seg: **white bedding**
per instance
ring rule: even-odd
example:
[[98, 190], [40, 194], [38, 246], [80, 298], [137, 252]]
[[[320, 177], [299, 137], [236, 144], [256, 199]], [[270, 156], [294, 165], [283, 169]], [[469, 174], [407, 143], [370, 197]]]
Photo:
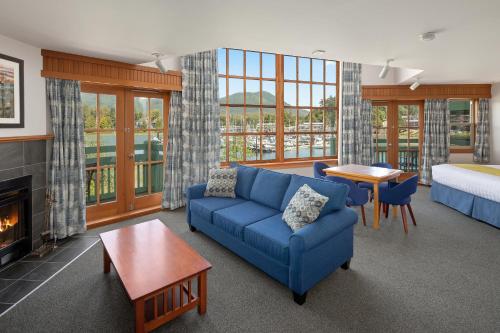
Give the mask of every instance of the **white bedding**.
[[[432, 176], [433, 180], [441, 184], [484, 198], [494, 201], [500, 202], [500, 177], [498, 176], [488, 174], [462, 168], [448, 164], [444, 164], [440, 165], [432, 166]], [[489, 165], [487, 166], [500, 169], [500, 165]]]

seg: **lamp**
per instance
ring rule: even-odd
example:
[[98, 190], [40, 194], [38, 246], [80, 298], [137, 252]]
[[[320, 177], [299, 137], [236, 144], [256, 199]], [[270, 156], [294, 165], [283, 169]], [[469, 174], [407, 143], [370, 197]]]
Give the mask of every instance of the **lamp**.
[[163, 55], [157, 52], [155, 52], [151, 54], [156, 58], [155, 63], [156, 67], [157, 66], [161, 73], [163, 73], [167, 72], [167, 71], [160, 59], [160, 57]]
[[388, 59], [386, 62], [386, 63], [382, 69], [379, 74], [379, 78], [384, 79], [386, 76], [390, 67], [389, 63], [395, 59]]

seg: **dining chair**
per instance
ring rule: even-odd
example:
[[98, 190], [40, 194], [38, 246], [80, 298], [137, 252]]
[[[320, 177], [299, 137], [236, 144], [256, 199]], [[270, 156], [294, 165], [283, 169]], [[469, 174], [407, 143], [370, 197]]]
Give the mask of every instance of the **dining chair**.
[[316, 178], [323, 179], [326, 175], [326, 173], [322, 170], [330, 167], [329, 166], [326, 163], [320, 162], [314, 162], [313, 164], [314, 178]]
[[386, 219], [388, 217], [389, 205], [400, 206], [404, 229], [405, 233], [408, 233], [407, 219], [406, 214], [405, 206], [407, 207], [413, 223], [416, 227], [416, 221], [410, 204], [411, 200], [411, 195], [417, 192], [418, 180], [418, 174], [400, 183], [389, 183], [388, 188], [380, 192], [379, 197], [379, 214], [380, 212], [380, 206], [384, 204], [384, 210]]
[[[358, 183], [359, 188], [364, 188], [368, 189], [371, 193], [370, 194], [370, 203], [373, 199], [373, 183], [363, 182]], [[391, 169], [393, 168], [391, 164], [390, 163], [382, 162], [378, 162], [380, 163], [375, 163], [371, 164], [371, 166], [376, 167]], [[384, 182], [379, 184], [379, 190], [382, 190], [388, 187], [388, 182]]]
[[346, 204], [348, 206], [360, 206], [361, 211], [362, 215], [362, 221], [364, 226], [366, 226], [366, 221], [364, 205], [368, 202], [369, 198], [369, 193], [367, 189], [359, 188], [356, 183], [351, 180], [342, 177], [336, 176], [327, 176], [323, 179], [330, 181], [338, 183], [342, 183], [348, 185], [350, 189], [347, 197]]

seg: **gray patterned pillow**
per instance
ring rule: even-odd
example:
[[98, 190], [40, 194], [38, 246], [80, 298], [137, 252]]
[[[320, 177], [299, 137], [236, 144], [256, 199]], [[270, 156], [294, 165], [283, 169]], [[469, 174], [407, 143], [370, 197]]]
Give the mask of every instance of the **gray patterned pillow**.
[[306, 184], [304, 184], [299, 188], [290, 201], [283, 214], [283, 219], [294, 232], [309, 224], [314, 222], [320, 214], [321, 210], [329, 199], [329, 198], [316, 192]]
[[228, 168], [226, 169], [211, 169], [209, 172], [209, 178], [206, 189], [204, 195], [206, 196], [223, 197], [227, 197], [236, 198], [235, 189], [237, 178], [237, 168]]

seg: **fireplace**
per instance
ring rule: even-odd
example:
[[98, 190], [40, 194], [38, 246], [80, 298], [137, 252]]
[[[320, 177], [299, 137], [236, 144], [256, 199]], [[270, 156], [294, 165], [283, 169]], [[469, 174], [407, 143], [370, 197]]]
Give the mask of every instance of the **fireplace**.
[[31, 182], [32, 176], [30, 175], [0, 182], [0, 267], [31, 252], [32, 248], [31, 225]]

